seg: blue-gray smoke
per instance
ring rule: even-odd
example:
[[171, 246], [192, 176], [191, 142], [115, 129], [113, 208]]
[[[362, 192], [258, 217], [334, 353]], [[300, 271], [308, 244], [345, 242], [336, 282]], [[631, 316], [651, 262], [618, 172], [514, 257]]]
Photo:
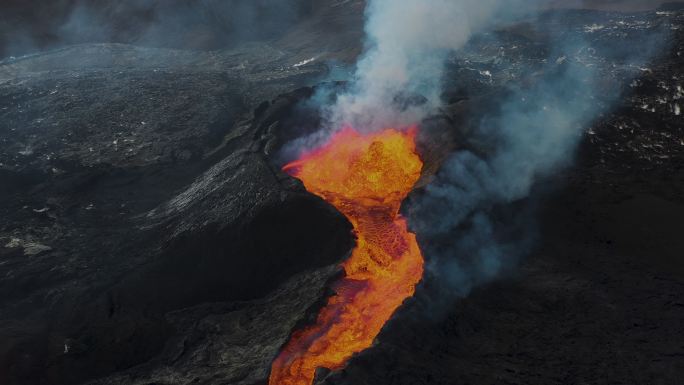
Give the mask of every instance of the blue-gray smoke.
[[[366, 11], [366, 52], [359, 60], [350, 91], [339, 96], [337, 102], [331, 110], [329, 119], [334, 127], [350, 124], [357, 128], [371, 130], [391, 126], [405, 126], [417, 123], [441, 105], [441, 95], [445, 62], [450, 53], [463, 47], [473, 34], [486, 28], [502, 18], [528, 12], [544, 0], [432, 0], [412, 1], [390, 0], [368, 0]], [[392, 103], [397, 97], [419, 95], [425, 100], [419, 104]], [[507, 10], [505, 14], [500, 11]]]
[[[663, 35], [656, 31], [641, 31], [639, 39], [609, 47], [585, 38], [594, 31], [593, 25], [584, 26], [562, 19], [552, 20], [554, 12], [545, 12], [547, 1], [466, 0], [427, 0], [416, 2], [393, 0], [369, 0], [366, 12], [367, 51], [360, 59], [347, 91], [341, 94], [328, 112], [330, 130], [349, 124], [359, 129], [371, 130], [390, 126], [407, 127], [437, 113], [443, 105], [444, 80], [447, 75], [445, 63], [480, 55], [476, 47], [464, 48], [474, 35], [503, 36], [491, 32], [523, 17], [539, 30], [533, 31], [541, 40], [526, 47], [528, 58], [512, 58], [502, 54], [488, 61], [495, 67], [485, 72], [489, 77], [500, 78], [498, 71], [512, 70], [516, 74], [505, 83], [504, 99], [480, 100], [491, 105], [468, 140], [483, 145], [477, 150], [462, 150], [452, 154], [430, 184], [412, 198], [408, 208], [412, 228], [417, 234], [427, 261], [427, 277], [452, 298], [465, 295], [475, 286], [495, 278], [514, 265], [518, 258], [531, 251], [537, 235], [532, 204], [525, 201], [540, 181], [572, 163], [575, 152], [586, 130], [621, 97], [625, 85], [662, 47]], [[628, 16], [612, 15], [604, 28], [615, 31], [635, 21]], [[397, 96], [420, 96], [418, 103], [395, 103]], [[519, 206], [513, 215], [505, 211], [512, 206]], [[317, 143], [326, 132], [311, 140]]]
[[[550, 32], [548, 55], [537, 67], [517, 61], [518, 71], [526, 77], [523, 85], [515, 81], [507, 86], [508, 95], [490, 109], [477, 128], [473, 143], [485, 143], [483, 151], [461, 150], [451, 155], [434, 179], [413, 201], [409, 209], [413, 227], [423, 242], [421, 246], [428, 260], [427, 273], [453, 296], [464, 296], [474, 287], [498, 276], [510, 267], [533, 246], [537, 232], [534, 219], [526, 216], [527, 212], [521, 210], [513, 219], [500, 215], [501, 208], [523, 202], [539, 182], [570, 164], [586, 130], [619, 99], [625, 86], [662, 47], [663, 35], [659, 30], [641, 32], [641, 39], [617, 46], [598, 46], [584, 39], [583, 31]], [[550, 24], [572, 29], [570, 22], [545, 20]], [[625, 25], [619, 19], [610, 21], [616, 26]]]
[[[482, 121], [478, 134], [484, 141], [494, 144], [488, 155], [479, 156], [470, 151], [464, 150], [451, 155], [435, 178], [411, 207], [414, 228], [420, 236], [429, 241], [424, 246], [429, 262], [428, 271], [442, 279], [443, 283], [459, 295], [464, 295], [475, 285], [495, 277], [522, 251], [527, 251], [530, 239], [497, 240], [494, 229], [495, 222], [488, 213], [497, 205], [512, 203], [528, 196], [536, 181], [554, 172], [569, 163], [584, 131], [602, 110], [606, 102], [597, 96], [595, 90], [597, 75], [595, 69], [574, 59], [566, 59], [562, 64], [553, 60], [546, 70], [551, 73], [531, 88], [514, 90], [499, 108], [492, 108], [492, 115]], [[437, 247], [430, 244], [431, 240], [440, 243]], [[534, 229], [530, 227], [528, 236], [533, 235]]]

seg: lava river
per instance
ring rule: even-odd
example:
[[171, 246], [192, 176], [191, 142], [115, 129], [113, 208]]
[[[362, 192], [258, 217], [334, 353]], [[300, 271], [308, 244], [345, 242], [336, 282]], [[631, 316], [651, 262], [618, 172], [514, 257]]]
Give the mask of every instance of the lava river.
[[330, 297], [318, 315], [315, 324], [296, 331], [273, 363], [268, 385], [312, 385], [317, 368], [341, 369], [352, 355], [370, 347], [383, 326], [405, 299], [412, 296], [423, 273], [423, 259], [414, 234], [408, 231], [406, 221], [399, 213], [401, 203], [418, 179], [423, 165], [415, 149], [415, 128], [407, 131], [388, 129], [376, 133], [361, 134], [352, 128], [346, 128], [333, 136], [326, 144], [284, 167], [285, 171], [301, 180], [309, 191], [323, 198], [346, 216], [352, 224], [357, 238], [357, 245], [343, 265], [345, 274], [333, 287], [335, 294]]

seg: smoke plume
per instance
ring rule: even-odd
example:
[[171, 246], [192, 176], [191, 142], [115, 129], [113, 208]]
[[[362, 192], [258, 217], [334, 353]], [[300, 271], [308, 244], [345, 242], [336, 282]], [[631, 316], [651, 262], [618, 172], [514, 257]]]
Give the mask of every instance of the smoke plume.
[[[426, 116], [440, 106], [445, 62], [450, 54], [464, 46], [473, 34], [504, 18], [529, 12], [538, 1], [468, 0], [431, 0], [417, 1], [371, 0], [367, 2], [365, 31], [366, 35], [366, 53], [358, 62], [350, 92], [339, 96], [337, 102], [330, 113], [333, 126], [348, 124], [370, 130], [391, 126], [405, 126], [420, 122]], [[504, 5], [515, 12], [510, 11], [505, 14], [501, 12]]]
[[[436, 279], [437, 285], [446, 288], [451, 298], [465, 295], [475, 286], [499, 276], [530, 250], [536, 240], [537, 228], [534, 216], [534, 199], [528, 199], [540, 182], [572, 163], [577, 148], [585, 132], [603, 114], [607, 113], [622, 95], [622, 91], [643, 66], [657, 54], [665, 37], [657, 29], [651, 32], [641, 31], [642, 39], [630, 42], [643, 48], [635, 51], [632, 45], [607, 47], [587, 41], [577, 32], [542, 31], [550, 35], [547, 57], [538, 66], [523, 65], [522, 73], [532, 74], [524, 85], [517, 82], [507, 85], [507, 96], [497, 105], [493, 105], [481, 120], [473, 136], [474, 140], [488, 149], [484, 153], [462, 150], [451, 155], [435, 178], [413, 202], [410, 208], [414, 229], [422, 240], [422, 246], [428, 260], [428, 276]], [[549, 14], [541, 14], [536, 25], [561, 25], [561, 30], [569, 28], [562, 23], [542, 19]], [[513, 215], [501, 213], [512, 205], [519, 205]]]
[[[523, 86], [514, 82], [507, 86], [507, 97], [497, 102], [482, 119], [472, 138], [490, 148], [485, 154], [464, 150], [452, 154], [430, 184], [411, 203], [409, 209], [412, 226], [418, 235], [428, 263], [427, 273], [453, 296], [466, 295], [471, 288], [497, 276], [522, 255], [528, 252], [535, 239], [536, 229], [531, 207], [519, 210], [512, 216], [501, 216], [506, 207], [527, 198], [539, 181], [571, 163], [584, 132], [600, 114], [606, 112], [621, 93], [621, 83], [605, 83], [605, 57], [617, 58], [609, 69], [634, 66], [647, 61], [655, 51], [616, 47], [613, 53], [602, 47], [604, 59], [595, 57], [596, 49], [576, 32], [540, 31], [550, 36], [546, 52], [549, 56], [537, 66], [516, 62], [524, 74], [540, 73]], [[487, 32], [494, 26], [525, 16], [529, 19], [536, 15], [538, 24], [552, 25], [541, 12], [542, 1], [468, 0], [428, 0], [417, 2], [386, 0], [369, 0], [366, 12], [366, 52], [359, 61], [348, 91], [338, 97], [328, 113], [332, 129], [348, 124], [361, 129], [370, 130], [391, 126], [408, 127], [436, 112], [442, 104], [443, 83], [447, 58], [458, 57], [473, 35]], [[641, 43], [646, 47], [656, 47], [659, 36], [653, 36]]]
[[[502, 223], [493, 212], [498, 205], [506, 205], [527, 197], [538, 180], [553, 173], [570, 162], [584, 131], [606, 104], [596, 93], [596, 71], [573, 59], [559, 65], [554, 59], [547, 69], [548, 75], [531, 88], [514, 90], [509, 98], [490, 116], [484, 118], [477, 134], [495, 148], [485, 158], [466, 150], [452, 154], [434, 180], [411, 206], [416, 231], [426, 242], [425, 251], [430, 259], [429, 271], [456, 295], [465, 295], [474, 286], [495, 277], [521, 254], [527, 251], [535, 235], [534, 223], [520, 217], [518, 224], [506, 219]], [[511, 238], [504, 233], [519, 230], [523, 233]]]

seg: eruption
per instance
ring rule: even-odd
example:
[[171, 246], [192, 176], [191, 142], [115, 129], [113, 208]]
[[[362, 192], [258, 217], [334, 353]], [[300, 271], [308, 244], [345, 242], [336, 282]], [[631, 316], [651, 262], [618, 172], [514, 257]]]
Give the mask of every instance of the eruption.
[[300, 159], [285, 166], [285, 171], [301, 180], [309, 191], [323, 198], [346, 216], [352, 224], [357, 238], [357, 246], [343, 265], [345, 276], [334, 285], [335, 293], [320, 312], [314, 325], [295, 332], [272, 365], [269, 385], [309, 385], [313, 383], [317, 368], [341, 369], [352, 355], [370, 347], [383, 326], [405, 299], [413, 295], [417, 283], [421, 280], [423, 272], [423, 259], [414, 235], [408, 231], [406, 221], [399, 213], [401, 203], [420, 176], [423, 163], [416, 153], [415, 142], [416, 127], [406, 131], [390, 129], [363, 135], [350, 127], [337, 132], [324, 146], [303, 155]]

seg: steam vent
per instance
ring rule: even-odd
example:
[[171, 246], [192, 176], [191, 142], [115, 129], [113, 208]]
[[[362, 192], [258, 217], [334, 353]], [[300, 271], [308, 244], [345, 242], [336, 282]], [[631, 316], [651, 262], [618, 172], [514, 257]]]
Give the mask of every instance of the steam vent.
[[590, 0], [580, 2], [504, 0], [275, 0], [9, 1], [0, 3], [0, 385], [578, 385], [583, 384], [678, 385], [684, 381], [684, 1]]

